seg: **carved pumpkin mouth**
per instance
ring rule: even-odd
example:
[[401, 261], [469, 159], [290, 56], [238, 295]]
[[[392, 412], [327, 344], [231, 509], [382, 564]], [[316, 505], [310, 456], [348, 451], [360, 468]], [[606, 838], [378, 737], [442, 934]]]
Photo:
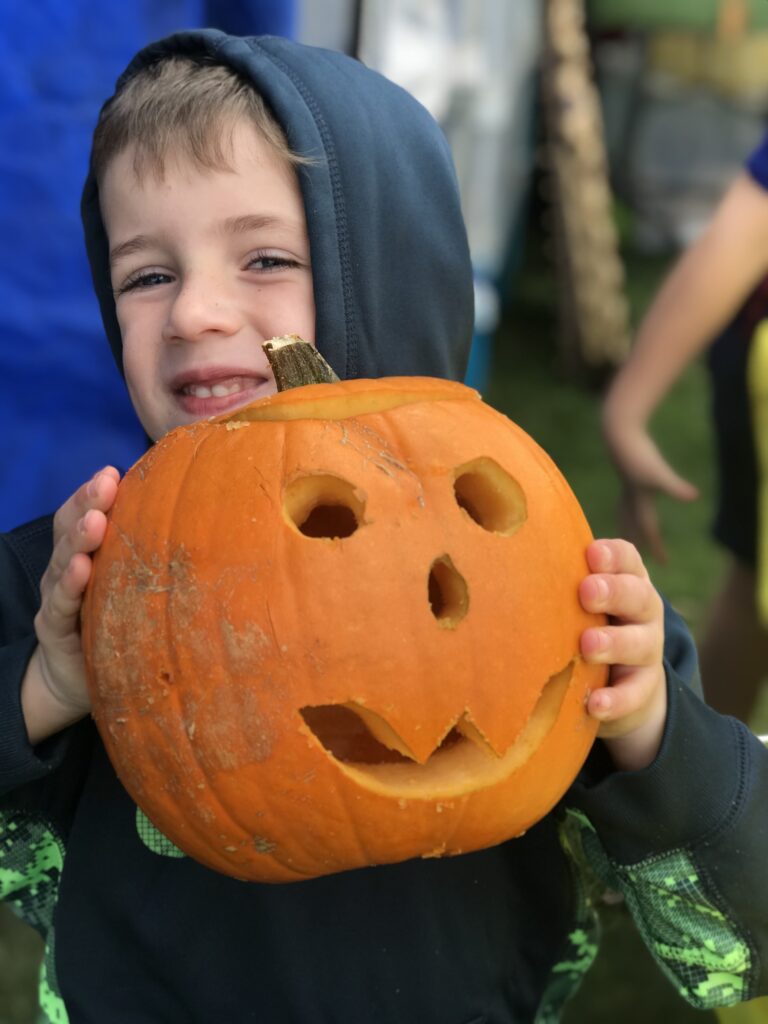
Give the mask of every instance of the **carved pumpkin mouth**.
[[574, 661], [548, 680], [527, 722], [508, 749], [502, 754], [493, 748], [466, 710], [459, 715], [435, 750], [420, 763], [406, 743], [381, 716], [356, 702], [303, 707], [300, 712], [312, 737], [343, 772], [363, 787], [386, 796], [417, 799], [456, 798], [498, 783], [528, 761], [557, 720], [572, 677]]

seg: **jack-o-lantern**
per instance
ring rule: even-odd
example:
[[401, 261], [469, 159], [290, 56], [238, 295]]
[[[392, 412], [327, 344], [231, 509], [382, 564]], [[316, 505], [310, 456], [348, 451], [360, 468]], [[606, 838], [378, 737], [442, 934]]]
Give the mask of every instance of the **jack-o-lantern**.
[[126, 789], [158, 829], [185, 852], [207, 866], [239, 878], [272, 882], [293, 881], [365, 865], [472, 851], [517, 836], [549, 811], [572, 782], [594, 740], [595, 724], [584, 710], [587, 692], [605, 683], [605, 669], [584, 663], [579, 654], [579, 634], [600, 619], [581, 610], [577, 594], [591, 535], [581, 509], [559, 470], [529, 436], [462, 384], [427, 378], [387, 378], [317, 384], [286, 390], [228, 415], [172, 430], [139, 460], [120, 485], [83, 608], [83, 641], [95, 719], [111, 759]]

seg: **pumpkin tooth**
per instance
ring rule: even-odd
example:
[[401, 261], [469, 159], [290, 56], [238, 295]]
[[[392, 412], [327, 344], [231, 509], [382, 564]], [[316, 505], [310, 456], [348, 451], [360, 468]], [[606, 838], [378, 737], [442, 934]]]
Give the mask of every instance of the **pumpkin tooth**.
[[422, 761], [387, 722], [378, 714], [356, 702], [350, 702], [343, 705], [358, 715], [376, 740], [390, 750], [396, 751], [410, 760], [417, 762]]
[[497, 758], [501, 756], [493, 747], [487, 738], [472, 720], [469, 716], [468, 712], [465, 712], [456, 723], [454, 727], [464, 738], [470, 741], [480, 748], [484, 750], [492, 757]]

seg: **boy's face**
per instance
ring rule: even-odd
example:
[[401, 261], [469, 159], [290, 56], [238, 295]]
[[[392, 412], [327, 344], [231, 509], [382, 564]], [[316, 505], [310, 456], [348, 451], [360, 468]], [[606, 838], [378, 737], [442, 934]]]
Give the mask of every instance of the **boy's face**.
[[146, 433], [155, 440], [174, 427], [236, 408], [276, 391], [274, 380], [261, 345], [271, 337], [294, 333], [314, 343], [315, 315], [309, 247], [303, 203], [294, 171], [246, 122], [235, 127], [228, 170], [212, 171], [169, 157], [162, 181], [148, 171], [138, 180], [133, 169], [133, 148], [124, 151], [109, 164], [100, 188], [102, 213], [110, 245], [111, 275], [123, 345], [125, 377], [133, 404]]

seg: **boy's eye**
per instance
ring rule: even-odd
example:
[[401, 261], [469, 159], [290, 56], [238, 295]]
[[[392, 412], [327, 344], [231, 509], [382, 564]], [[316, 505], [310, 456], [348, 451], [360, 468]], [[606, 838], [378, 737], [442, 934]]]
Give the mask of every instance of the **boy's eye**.
[[294, 260], [274, 254], [264, 253], [256, 253], [248, 262], [248, 268], [263, 271], [274, 271], [298, 266], [298, 263]]
[[118, 295], [133, 290], [150, 287], [167, 283], [173, 279], [169, 275], [158, 271], [143, 271], [131, 276], [126, 281], [118, 290]]

